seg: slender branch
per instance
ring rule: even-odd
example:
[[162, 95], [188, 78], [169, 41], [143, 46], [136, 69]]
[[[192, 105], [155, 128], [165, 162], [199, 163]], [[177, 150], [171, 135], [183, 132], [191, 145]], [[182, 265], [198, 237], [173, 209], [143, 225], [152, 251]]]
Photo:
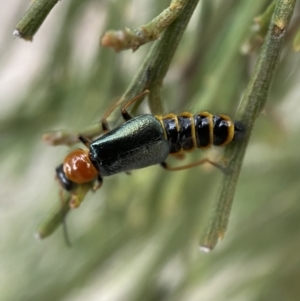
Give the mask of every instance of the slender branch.
[[144, 44], [158, 39], [160, 35], [168, 26], [174, 22], [180, 14], [186, 5], [190, 1], [186, 0], [172, 0], [169, 7], [160, 14], [150, 22], [135, 29], [126, 28], [122, 30], [108, 30], [103, 36], [101, 40], [101, 44], [103, 47], [112, 48], [117, 52], [128, 49], [137, 50], [140, 46]]
[[15, 29], [13, 33], [14, 36], [22, 38], [25, 40], [31, 41], [34, 35], [42, 24], [52, 9], [59, 0], [35, 0], [31, 5], [27, 11], [21, 19], [17, 24]]
[[89, 181], [89, 183], [78, 185], [72, 193], [64, 192], [66, 193], [61, 193], [61, 197], [60, 201], [55, 203], [55, 204], [46, 217], [42, 221], [38, 227], [36, 233], [37, 238], [42, 239], [47, 237], [51, 235], [62, 223], [66, 217], [71, 208], [78, 208], [84, 200], [86, 195], [93, 187], [93, 183]]
[[259, 114], [265, 105], [275, 69], [278, 63], [282, 47], [284, 37], [295, 6], [296, 0], [277, 0], [275, 9], [272, 20], [253, 74], [246, 90], [240, 107], [237, 113], [237, 119], [241, 121], [245, 126], [247, 131], [243, 142], [230, 145], [225, 149], [225, 158], [232, 158], [228, 166], [227, 173], [223, 175], [223, 180], [218, 195], [217, 200], [209, 226], [201, 241], [201, 248], [206, 251], [212, 250], [216, 245], [218, 241], [224, 237], [226, 231], [233, 199], [238, 178], [246, 149], [254, 123]]
[[159, 114], [163, 112], [162, 102], [160, 96], [160, 90], [162, 86], [164, 78], [167, 72], [178, 45], [189, 21], [199, 1], [200, 0], [190, 0], [184, 8], [178, 17], [166, 30], [160, 39], [153, 46], [148, 56], [140, 68], [135, 77], [122, 98], [121, 104], [126, 102], [146, 89], [150, 89], [149, 104], [152, 114]]
[[[43, 141], [52, 146], [64, 145], [71, 146], [77, 143], [78, 143], [78, 133], [67, 130], [55, 130], [57, 131], [53, 131], [45, 133], [42, 137]], [[81, 131], [80, 134], [90, 139], [92, 139], [101, 134], [102, 130], [102, 128], [100, 122], [97, 122], [99, 123], [90, 126]]]

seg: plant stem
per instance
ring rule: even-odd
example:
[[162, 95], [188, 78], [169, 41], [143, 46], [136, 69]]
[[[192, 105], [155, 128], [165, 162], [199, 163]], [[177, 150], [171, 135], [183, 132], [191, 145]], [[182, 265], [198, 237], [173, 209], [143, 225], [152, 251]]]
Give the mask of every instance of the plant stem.
[[22, 38], [31, 41], [34, 35], [42, 24], [52, 9], [59, 0], [35, 0], [31, 5], [27, 11], [21, 19], [17, 24], [15, 29], [13, 33], [14, 36]]
[[194, 10], [200, 0], [190, 0], [184, 8], [178, 17], [165, 31], [160, 40], [156, 41], [152, 47], [150, 53], [143, 63], [124, 95], [123, 95], [121, 103], [125, 103], [130, 99], [139, 94], [146, 89], [150, 89], [149, 104], [152, 114], [159, 114], [163, 112], [162, 102], [160, 96], [160, 90], [162, 86], [163, 80], [167, 72], [178, 45], [186, 28]]
[[106, 32], [103, 36], [101, 40], [101, 45], [104, 47], [108, 47], [112, 48], [117, 52], [128, 49], [137, 50], [140, 46], [144, 44], [158, 39], [160, 35], [168, 26], [174, 22], [180, 14], [186, 5], [190, 0], [172, 0], [169, 7], [162, 12], [155, 18], [150, 22], [135, 29], [126, 28], [122, 30], [110, 30]]
[[237, 113], [237, 119], [241, 121], [246, 127], [246, 133], [243, 142], [229, 145], [225, 151], [225, 157], [230, 160], [227, 171], [223, 176], [222, 184], [218, 193], [217, 201], [207, 230], [201, 240], [201, 248], [206, 251], [210, 251], [216, 246], [217, 242], [223, 238], [226, 231], [235, 190], [247, 145], [249, 140], [254, 123], [259, 114], [265, 105], [275, 69], [278, 64], [284, 37], [290, 20], [292, 16], [296, 1], [294, 0], [277, 0], [276, 5], [266, 38], [264, 43], [253, 74], [246, 90], [240, 107]]

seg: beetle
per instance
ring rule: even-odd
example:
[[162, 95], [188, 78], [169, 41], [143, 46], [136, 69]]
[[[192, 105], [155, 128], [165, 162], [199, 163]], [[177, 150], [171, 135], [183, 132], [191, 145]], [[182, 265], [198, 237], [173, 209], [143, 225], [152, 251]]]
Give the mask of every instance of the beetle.
[[107, 118], [117, 105], [107, 112], [102, 120], [102, 127], [105, 134], [92, 141], [81, 135], [77, 137], [88, 149], [75, 149], [67, 155], [62, 164], [56, 168], [56, 176], [63, 189], [71, 192], [77, 184], [81, 184], [98, 180], [97, 189], [102, 185], [103, 177], [159, 164], [167, 170], [174, 171], [193, 167], [208, 162], [214, 165], [219, 165], [207, 159], [203, 159], [187, 165], [176, 167], [169, 166], [165, 161], [170, 154], [179, 158], [184, 153], [199, 148], [207, 148], [213, 145], [218, 146], [224, 146], [233, 141], [237, 141], [243, 138], [245, 131], [243, 124], [238, 121], [233, 121], [226, 115], [214, 115], [204, 111], [196, 114], [185, 112], [178, 115], [171, 113], [164, 115], [141, 114], [133, 118], [126, 109], [133, 103], [150, 92], [146, 90], [125, 104], [121, 111], [123, 118], [125, 122], [110, 131]]

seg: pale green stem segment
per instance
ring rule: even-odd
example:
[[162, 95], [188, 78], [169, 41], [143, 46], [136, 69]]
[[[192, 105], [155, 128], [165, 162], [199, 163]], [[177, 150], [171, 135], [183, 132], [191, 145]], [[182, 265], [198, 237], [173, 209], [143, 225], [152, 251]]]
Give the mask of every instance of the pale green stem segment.
[[132, 82], [123, 96], [120, 102], [121, 106], [134, 97], [146, 89], [150, 90], [149, 101], [150, 110], [154, 114], [160, 114], [164, 111], [163, 108], [160, 93], [164, 78], [169, 68], [172, 59], [188, 23], [199, 1], [200, 0], [189, 0], [185, 7], [177, 18], [165, 31], [160, 39], [155, 42]]
[[160, 14], [150, 22], [135, 29], [126, 28], [122, 30], [108, 30], [103, 36], [101, 40], [101, 45], [104, 47], [108, 47], [112, 48], [117, 52], [128, 49], [136, 50], [142, 45], [147, 43], [158, 39], [163, 31], [171, 24], [176, 20], [186, 5], [190, 0], [172, 0], [169, 7]]
[[34, 35], [42, 24], [52, 9], [59, 0], [35, 0], [31, 5], [20, 21], [18, 22], [14, 31], [12, 35], [31, 41]]
[[205, 251], [209, 251], [213, 249], [219, 241], [224, 237], [227, 227], [231, 208], [238, 178], [246, 149], [254, 123], [259, 114], [265, 105], [272, 80], [274, 71], [278, 63], [282, 47], [284, 37], [295, 6], [296, 0], [277, 0], [272, 19], [253, 74], [246, 90], [240, 107], [237, 113], [236, 119], [240, 121], [245, 125], [246, 131], [246, 135], [242, 142], [229, 144], [225, 151], [225, 156], [229, 161], [226, 174], [224, 173], [221, 186], [219, 190], [214, 210], [208, 226], [201, 240], [200, 248]]
[[43, 220], [38, 227], [36, 233], [37, 238], [42, 239], [47, 237], [51, 235], [63, 222], [70, 209], [79, 207], [84, 200], [86, 195], [93, 187], [93, 183], [84, 184], [78, 185], [72, 193], [69, 193], [62, 191], [61, 195], [61, 199], [55, 204], [48, 214]]
[[[56, 130], [58, 131], [53, 131], [45, 133], [42, 137], [43, 140], [49, 145], [53, 146], [64, 145], [71, 146], [79, 142], [78, 139], [78, 133], [66, 130]], [[99, 123], [92, 125], [91, 126], [84, 129], [80, 134], [92, 140], [95, 137], [100, 135], [102, 130], [101, 124], [99, 121]]]

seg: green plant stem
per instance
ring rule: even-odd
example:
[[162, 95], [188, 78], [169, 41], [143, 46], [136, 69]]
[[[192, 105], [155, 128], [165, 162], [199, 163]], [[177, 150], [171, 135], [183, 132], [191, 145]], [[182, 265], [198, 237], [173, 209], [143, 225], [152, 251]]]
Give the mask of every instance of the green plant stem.
[[[161, 114], [163, 111], [163, 107], [160, 95], [160, 90], [162, 86], [164, 78], [167, 72], [178, 45], [195, 8], [200, 0], [190, 0], [176, 20], [166, 30], [162, 36], [161, 39], [155, 42], [136, 75], [130, 84], [128, 88], [119, 101], [120, 107], [146, 89], [150, 89], [149, 104], [152, 114]], [[53, 131], [44, 135], [43, 139], [50, 145], [71, 145], [74, 143], [78, 142], [77, 137], [78, 133], [74, 133], [66, 131]], [[91, 139], [101, 134], [102, 129], [100, 125], [96, 124], [80, 132], [82, 135], [87, 136]]]
[[52, 9], [59, 0], [35, 0], [31, 5], [27, 11], [21, 19], [17, 24], [13, 33], [13, 35], [27, 40], [31, 41], [34, 35], [42, 24]]
[[250, 81], [246, 90], [240, 107], [237, 113], [237, 119], [241, 121], [246, 127], [246, 134], [242, 142], [230, 145], [226, 148], [225, 155], [230, 161], [226, 172], [223, 176], [222, 184], [219, 191], [215, 208], [207, 230], [204, 235], [201, 241], [201, 247], [207, 251], [212, 250], [216, 245], [218, 241], [224, 237], [226, 231], [235, 190], [247, 145], [249, 140], [254, 123], [259, 114], [265, 105], [275, 69], [278, 63], [282, 47], [284, 37], [290, 20], [292, 16], [296, 0], [277, 0], [276, 5], [267, 35]]
[[125, 93], [122, 98], [121, 104], [126, 102], [146, 89], [150, 89], [149, 104], [152, 114], [159, 114], [163, 112], [162, 102], [160, 96], [160, 90], [162, 86], [164, 78], [167, 72], [178, 45], [195, 8], [200, 0], [190, 0], [184, 8], [178, 17], [166, 30], [159, 41], [156, 41], [152, 47], [150, 52]]
[[135, 29], [126, 28], [122, 30], [108, 30], [103, 36], [101, 40], [101, 45], [104, 47], [108, 47], [112, 48], [116, 51], [120, 51], [128, 49], [137, 50], [140, 46], [144, 44], [158, 39], [160, 35], [168, 26], [174, 22], [180, 14], [186, 5], [190, 1], [186, 0], [172, 0], [169, 7], [166, 9], [150, 22]]
[[73, 204], [73, 208], [79, 207], [84, 200], [86, 195], [93, 187], [93, 183], [89, 182], [89, 183], [78, 185], [71, 193], [67, 192], [61, 194], [61, 199], [55, 203], [53, 207], [39, 225], [36, 232], [36, 236], [40, 239], [43, 239], [51, 235], [63, 222], [71, 208], [71, 203]]

